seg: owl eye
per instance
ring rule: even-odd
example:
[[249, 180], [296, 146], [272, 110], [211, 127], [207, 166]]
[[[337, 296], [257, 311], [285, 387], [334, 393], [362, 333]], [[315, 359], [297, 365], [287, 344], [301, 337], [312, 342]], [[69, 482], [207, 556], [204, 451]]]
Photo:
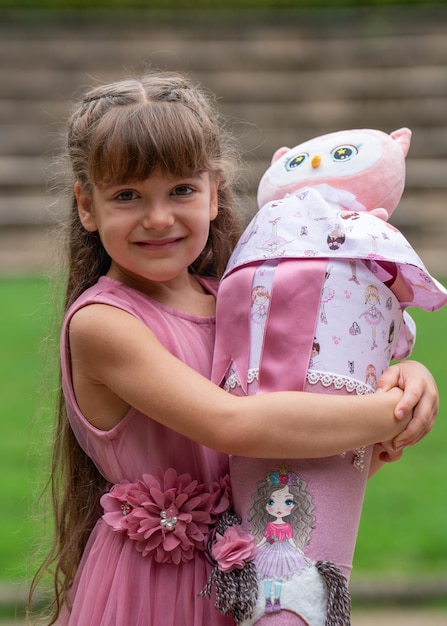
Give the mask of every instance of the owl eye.
[[306, 153], [301, 153], [297, 155], [292, 157], [286, 162], [285, 167], [288, 171], [292, 170], [300, 166], [307, 159], [309, 155]]
[[358, 154], [358, 150], [355, 146], [349, 145], [343, 145], [338, 147], [332, 151], [331, 156], [332, 160], [336, 162], [347, 161], [354, 157]]

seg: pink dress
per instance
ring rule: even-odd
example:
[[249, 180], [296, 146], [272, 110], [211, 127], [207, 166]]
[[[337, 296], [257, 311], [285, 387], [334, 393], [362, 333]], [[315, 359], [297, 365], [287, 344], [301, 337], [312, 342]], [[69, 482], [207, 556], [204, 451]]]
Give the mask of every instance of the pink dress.
[[[148, 326], [170, 352], [206, 377], [210, 377], [215, 331], [215, 317], [198, 317], [169, 308], [109, 277], [101, 277], [98, 283], [84, 293], [67, 312], [62, 335], [62, 381], [70, 424], [79, 443], [114, 488], [100, 499], [104, 512], [93, 530], [81, 561], [72, 590], [73, 611], [66, 611], [58, 623], [80, 626], [172, 626], [180, 624], [220, 626], [234, 624], [230, 618], [222, 616], [214, 607], [213, 600], [199, 597], [212, 569], [203, 550], [206, 533], [221, 511], [229, 506], [228, 471], [227, 457], [187, 439], [132, 408], [117, 426], [107, 432], [98, 430], [87, 421], [77, 406], [71, 380], [68, 338], [68, 325], [73, 314], [82, 307], [94, 303], [108, 304], [129, 312]], [[213, 294], [216, 290], [216, 281], [201, 279], [204, 286]]]

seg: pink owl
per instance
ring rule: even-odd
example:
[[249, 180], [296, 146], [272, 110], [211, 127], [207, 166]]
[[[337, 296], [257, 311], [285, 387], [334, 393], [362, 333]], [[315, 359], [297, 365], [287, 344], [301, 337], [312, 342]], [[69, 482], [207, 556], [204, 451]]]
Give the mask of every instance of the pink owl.
[[[399, 359], [409, 355], [414, 343], [415, 330], [413, 321], [405, 310], [409, 305], [435, 311], [447, 303], [447, 292], [428, 272], [420, 258], [400, 232], [386, 221], [400, 202], [405, 182], [405, 158], [410, 147], [411, 132], [407, 127], [388, 133], [372, 129], [344, 130], [316, 137], [294, 147], [278, 149], [260, 182], [258, 192], [259, 210], [241, 238], [230, 260], [219, 291], [217, 335], [213, 375], [216, 382], [239, 386], [244, 393], [282, 389], [303, 389], [312, 381], [328, 380], [329, 374], [348, 377], [357, 391], [365, 392], [361, 381], [352, 381], [347, 361], [355, 361], [360, 373], [370, 363], [370, 355], [363, 350], [363, 342], [375, 331], [367, 351], [374, 349], [373, 363], [379, 378], [392, 358]], [[265, 315], [266, 323], [261, 345], [254, 347], [261, 335], [252, 333], [250, 327], [250, 296], [254, 274], [260, 268], [271, 297]], [[369, 288], [377, 293], [374, 326], [366, 324], [370, 318], [365, 311], [364, 293]], [[309, 368], [314, 337], [321, 346], [318, 370]], [[283, 242], [280, 252], [265, 245], [271, 240], [273, 223], [276, 238]], [[390, 337], [389, 327], [394, 329], [392, 338], [380, 350], [377, 337]], [[333, 336], [340, 336], [344, 339], [334, 351]], [[259, 355], [258, 363], [247, 357], [250, 352]], [[349, 300], [344, 296], [348, 287], [350, 294]]]

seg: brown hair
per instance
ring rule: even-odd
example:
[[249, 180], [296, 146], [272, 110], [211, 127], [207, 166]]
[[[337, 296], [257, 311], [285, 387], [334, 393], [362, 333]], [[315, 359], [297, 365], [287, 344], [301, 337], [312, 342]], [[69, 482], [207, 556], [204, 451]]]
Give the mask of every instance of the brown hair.
[[[67, 150], [64, 159], [69, 165], [70, 220], [66, 226], [67, 278], [64, 309], [68, 308], [84, 290], [91, 286], [109, 269], [110, 261], [97, 232], [91, 233], [84, 230], [79, 219], [73, 185], [77, 180], [87, 192], [93, 184], [144, 180], [156, 169], [175, 175], [186, 175], [206, 170], [218, 177], [218, 217], [211, 222], [208, 241], [200, 256], [189, 268], [190, 272], [220, 278], [240, 232], [235, 210], [235, 187], [238, 153], [230, 133], [226, 132], [212, 98], [184, 77], [174, 74], [153, 72], [137, 80], [126, 80], [97, 87], [89, 91], [74, 108], [68, 123]], [[54, 521], [54, 540], [51, 550], [32, 583], [30, 598], [45, 573], [51, 570], [54, 582], [54, 595], [49, 611], [49, 624], [55, 623], [64, 604], [90, 532], [100, 515], [99, 498], [106, 488], [106, 481], [79, 446], [68, 423], [64, 400], [60, 393], [58, 416], [50, 480]]]

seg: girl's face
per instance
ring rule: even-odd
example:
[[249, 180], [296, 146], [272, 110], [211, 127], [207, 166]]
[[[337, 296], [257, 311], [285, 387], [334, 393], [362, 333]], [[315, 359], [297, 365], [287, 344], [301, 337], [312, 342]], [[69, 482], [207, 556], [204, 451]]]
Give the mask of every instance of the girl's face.
[[266, 511], [272, 516], [278, 518], [289, 516], [295, 505], [293, 497], [287, 485], [285, 487], [272, 493], [266, 504]]
[[179, 178], [156, 171], [145, 180], [118, 185], [95, 185], [91, 194], [85, 193], [78, 183], [75, 187], [79, 214], [83, 227], [90, 232], [98, 231], [102, 242], [112, 261], [109, 275], [127, 284], [143, 283], [150, 290], [150, 283], [166, 283], [174, 287], [188, 275], [188, 268], [198, 257], [206, 244], [211, 220], [215, 219], [218, 209], [217, 190], [218, 182], [206, 172]]

